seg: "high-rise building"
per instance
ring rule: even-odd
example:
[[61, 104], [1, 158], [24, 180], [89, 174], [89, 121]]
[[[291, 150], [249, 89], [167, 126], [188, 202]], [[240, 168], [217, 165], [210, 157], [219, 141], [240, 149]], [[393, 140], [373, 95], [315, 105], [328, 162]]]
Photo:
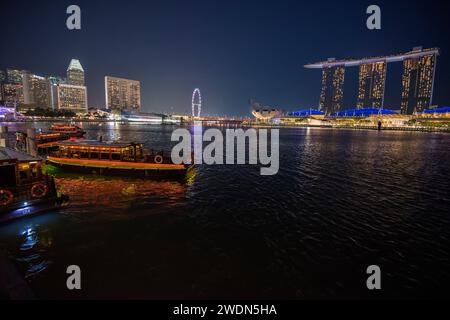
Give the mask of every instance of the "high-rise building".
[[113, 110], [140, 110], [141, 104], [141, 100], [140, 83], [139, 81], [120, 78], [107, 76], [105, 78], [105, 92], [106, 108]]
[[[409, 58], [403, 61], [402, 91], [401, 98], [401, 112], [408, 115], [428, 109], [432, 103], [432, 98], [434, 83], [434, 79], [437, 56], [437, 51], [430, 51], [430, 54]], [[416, 48], [417, 52], [421, 52], [422, 48]]]
[[87, 97], [87, 88], [84, 86], [76, 86], [68, 84], [60, 84], [55, 86], [56, 88], [57, 106], [59, 110], [67, 110], [72, 111], [78, 114], [82, 114], [87, 113], [88, 108]]
[[11, 84], [22, 84], [22, 75], [23, 71], [15, 69], [8, 68], [6, 71], [7, 75], [7, 82]]
[[58, 109], [58, 90], [57, 86], [61, 84], [66, 84], [66, 79], [58, 76], [51, 76], [47, 77], [48, 81], [49, 81], [50, 101], [50, 109], [54, 110]]
[[320, 99], [320, 109], [328, 114], [338, 111], [342, 108], [343, 88], [345, 68], [359, 66], [359, 80], [357, 106], [358, 109], [365, 108], [383, 108], [384, 100], [386, 77], [387, 63], [403, 62], [402, 92], [401, 95], [401, 110], [403, 114], [411, 114], [425, 110], [431, 106], [434, 86], [434, 79], [436, 68], [436, 62], [439, 52], [438, 48], [423, 49], [422, 47], [416, 47], [412, 51], [393, 55], [358, 59], [351, 58], [339, 60], [333, 58], [326, 61], [322, 61], [305, 65], [305, 68], [314, 69], [322, 69], [322, 89]]
[[50, 93], [50, 84], [49, 79], [25, 72], [23, 74], [23, 84], [24, 104], [32, 109], [37, 107], [42, 108], [50, 108], [51, 106], [50, 100], [51, 100]]
[[320, 97], [319, 108], [322, 111], [326, 114], [331, 114], [338, 111], [342, 110], [343, 106], [343, 96], [344, 90], [343, 90], [345, 74], [345, 66], [325, 66], [322, 71], [322, 88]]
[[5, 83], [3, 86], [3, 100], [6, 106], [16, 107], [19, 105], [24, 103], [23, 87], [21, 84], [17, 84]]
[[361, 63], [359, 67], [359, 82], [357, 104], [357, 109], [368, 108], [382, 108], [384, 103], [384, 96], [387, 64], [385, 60], [381, 61], [366, 63]]
[[67, 70], [67, 83], [70, 85], [81, 86], [85, 86], [85, 77], [84, 70], [80, 63], [78, 59], [72, 59]]
[[0, 104], [3, 103], [4, 99], [3, 98], [3, 85], [6, 80], [6, 73], [2, 70], [0, 70]]

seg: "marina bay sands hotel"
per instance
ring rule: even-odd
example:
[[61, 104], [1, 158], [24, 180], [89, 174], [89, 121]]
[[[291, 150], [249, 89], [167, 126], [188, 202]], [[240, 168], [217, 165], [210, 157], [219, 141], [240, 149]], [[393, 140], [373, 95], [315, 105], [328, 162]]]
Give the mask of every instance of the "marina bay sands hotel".
[[439, 48], [425, 49], [421, 47], [416, 47], [412, 51], [402, 54], [380, 57], [375, 57], [360, 59], [352, 59], [338, 60], [331, 58], [326, 61], [305, 65], [305, 68], [322, 69], [322, 87], [319, 105], [319, 109], [327, 114], [331, 114], [343, 110], [343, 105], [345, 68], [359, 66], [359, 81], [356, 107], [359, 109], [366, 108], [383, 108], [384, 101], [387, 64], [393, 62], [403, 62], [403, 67], [401, 101], [401, 114], [411, 114], [428, 109], [431, 105], [434, 86], [434, 79], [436, 67], [436, 62], [439, 52]]

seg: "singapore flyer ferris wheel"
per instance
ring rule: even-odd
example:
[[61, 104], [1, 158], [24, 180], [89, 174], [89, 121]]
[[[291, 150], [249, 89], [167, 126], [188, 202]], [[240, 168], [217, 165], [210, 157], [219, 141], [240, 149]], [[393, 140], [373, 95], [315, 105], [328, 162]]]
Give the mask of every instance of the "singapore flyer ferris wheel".
[[[192, 98], [192, 116], [195, 117], [199, 117], [201, 116], [202, 100], [200, 90], [197, 88], [196, 88], [193, 93]], [[198, 111], [197, 115], [196, 116], [195, 111], [196, 107]]]

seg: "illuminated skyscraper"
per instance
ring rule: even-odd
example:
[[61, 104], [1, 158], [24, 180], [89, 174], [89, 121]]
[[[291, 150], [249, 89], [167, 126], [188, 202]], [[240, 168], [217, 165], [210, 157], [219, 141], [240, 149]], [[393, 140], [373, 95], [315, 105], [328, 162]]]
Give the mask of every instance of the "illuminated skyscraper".
[[403, 61], [402, 91], [401, 100], [401, 110], [402, 114], [412, 114], [416, 112], [421, 112], [431, 106], [432, 100], [437, 54], [434, 50], [429, 55], [425, 55], [414, 58], [408, 58]]
[[46, 78], [49, 80], [50, 92], [50, 107], [53, 111], [54, 110], [58, 109], [58, 85], [62, 84], [66, 84], [66, 79], [62, 78], [58, 76], [50, 76]]
[[2, 103], [4, 101], [3, 96], [3, 84], [6, 80], [6, 73], [2, 70], [0, 70], [0, 103]]
[[23, 87], [22, 84], [17, 84], [5, 83], [3, 86], [3, 100], [6, 106], [16, 107], [17, 106], [24, 103]]
[[113, 110], [140, 110], [141, 104], [141, 100], [140, 83], [139, 81], [120, 78], [107, 76], [105, 78], [105, 92], [106, 108]]
[[343, 106], [343, 98], [344, 90], [343, 90], [345, 74], [345, 66], [325, 66], [322, 71], [322, 87], [319, 105], [319, 109], [327, 114], [330, 114], [342, 110]]
[[56, 86], [57, 98], [57, 105], [59, 110], [67, 110], [72, 111], [78, 114], [82, 114], [87, 113], [88, 108], [87, 95], [87, 90], [85, 86], [77, 86], [66, 84], [60, 84]]
[[357, 105], [357, 109], [368, 108], [382, 108], [384, 103], [384, 96], [387, 64], [386, 61], [377, 61], [379, 62], [364, 63], [360, 64], [359, 69], [359, 81]]
[[67, 83], [70, 85], [81, 86], [85, 86], [85, 77], [84, 70], [80, 63], [78, 59], [72, 59], [69, 66], [67, 70]]
[[22, 84], [22, 75], [23, 71], [15, 69], [12, 69], [8, 68], [7, 71], [7, 82], [11, 84]]
[[360, 59], [354, 59], [350, 58], [341, 60], [331, 59], [305, 65], [305, 68], [312, 69], [322, 69], [322, 88], [320, 100], [320, 109], [328, 114], [341, 110], [342, 106], [344, 76], [346, 67], [359, 67], [359, 80], [357, 106], [359, 109], [364, 108], [382, 108], [384, 103], [384, 99], [387, 63], [403, 62], [404, 69], [402, 81], [401, 108], [403, 114], [411, 114], [415, 112], [420, 112], [430, 107], [432, 100], [434, 85], [434, 78], [436, 66], [436, 60], [439, 53], [439, 48], [424, 49], [421, 47], [416, 47], [412, 51], [388, 56], [372, 57]]
[[31, 108], [39, 107], [42, 108], [51, 108], [50, 97], [50, 84], [49, 79], [25, 72], [23, 74], [23, 84], [24, 104]]

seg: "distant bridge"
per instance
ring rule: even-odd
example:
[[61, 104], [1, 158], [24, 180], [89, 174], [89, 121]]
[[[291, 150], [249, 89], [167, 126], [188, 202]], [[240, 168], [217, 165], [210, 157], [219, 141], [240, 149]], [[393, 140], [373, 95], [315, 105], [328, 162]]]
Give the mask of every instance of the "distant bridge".
[[230, 117], [232, 118], [224, 117], [199, 117], [201, 118], [197, 118], [193, 119], [193, 118], [184, 119], [185, 122], [190, 122], [199, 121], [203, 123], [218, 124], [242, 124], [243, 122], [250, 121], [250, 119], [248, 118], [236, 118]]

